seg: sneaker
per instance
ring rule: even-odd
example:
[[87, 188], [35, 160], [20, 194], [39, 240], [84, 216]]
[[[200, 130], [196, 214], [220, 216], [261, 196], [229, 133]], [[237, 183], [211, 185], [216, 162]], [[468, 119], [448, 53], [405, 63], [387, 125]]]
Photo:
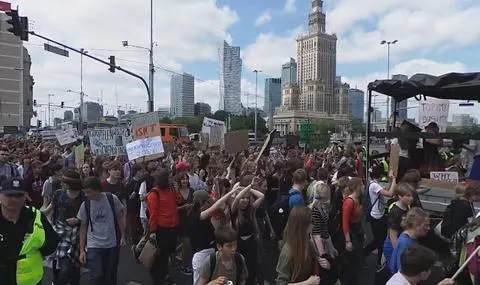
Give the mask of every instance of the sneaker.
[[193, 270], [191, 266], [183, 266], [180, 268], [180, 272], [185, 275], [191, 275], [193, 274]]
[[137, 258], [139, 258], [139, 254], [136, 250], [136, 247], [134, 245], [131, 247], [132, 255], [133, 259], [138, 263], [140, 263], [139, 259]]

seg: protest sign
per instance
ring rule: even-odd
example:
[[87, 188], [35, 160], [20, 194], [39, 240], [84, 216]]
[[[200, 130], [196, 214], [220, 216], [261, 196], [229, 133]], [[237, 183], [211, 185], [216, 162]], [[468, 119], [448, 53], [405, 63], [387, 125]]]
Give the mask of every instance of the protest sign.
[[41, 131], [40, 134], [42, 138], [42, 140], [55, 140], [56, 138], [56, 130], [43, 130], [45, 131]]
[[65, 130], [56, 132], [56, 137], [60, 145], [62, 146], [76, 142], [79, 138], [78, 134], [76, 129], [67, 129]]
[[118, 128], [105, 128], [90, 130], [88, 132], [90, 142], [91, 150], [94, 155], [111, 155], [109, 156], [126, 155], [126, 144], [130, 142], [131, 138], [130, 135], [130, 131], [126, 128], [116, 127]]
[[202, 128], [202, 133], [210, 133], [210, 131], [211, 127], [216, 126], [225, 126], [225, 122], [219, 120], [213, 119], [206, 117], [205, 116], [203, 121]]
[[228, 153], [233, 154], [241, 151], [247, 147], [248, 147], [249, 142], [248, 137], [248, 131], [236, 131], [232, 132], [229, 132], [224, 135], [225, 149]]
[[160, 135], [155, 137], [151, 137], [138, 140], [131, 142], [126, 145], [126, 149], [129, 160], [134, 160], [139, 158], [148, 156], [156, 154], [163, 153], [164, 151], [162, 141]]
[[85, 148], [83, 143], [79, 144], [81, 145], [75, 146], [74, 150], [75, 162], [75, 164], [77, 169], [81, 169], [83, 167], [84, 161], [84, 156]]
[[132, 118], [131, 124], [132, 126], [133, 138], [137, 140], [138, 139], [149, 137], [161, 136], [160, 119], [158, 112], [152, 112], [144, 114], [140, 114]]
[[447, 182], [454, 183], [459, 183], [459, 181], [458, 172], [452, 171], [431, 171], [430, 174], [430, 179]]
[[225, 127], [223, 126], [212, 126], [208, 129], [210, 129], [209, 138], [209, 147], [218, 147], [222, 148], [222, 147], [224, 144], [224, 139]]
[[429, 123], [434, 122], [438, 125], [440, 132], [446, 132], [447, 125], [448, 121], [449, 109], [449, 100], [433, 98], [428, 96], [426, 101], [421, 103], [419, 107], [419, 125], [421, 129], [424, 129]]

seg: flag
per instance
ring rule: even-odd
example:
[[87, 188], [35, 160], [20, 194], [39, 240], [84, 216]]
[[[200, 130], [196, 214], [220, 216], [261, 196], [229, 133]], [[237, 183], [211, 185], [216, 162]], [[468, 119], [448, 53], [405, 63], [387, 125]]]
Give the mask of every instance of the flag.
[[11, 4], [7, 2], [1, 1], [0, 2], [0, 11], [10, 11], [11, 9]]

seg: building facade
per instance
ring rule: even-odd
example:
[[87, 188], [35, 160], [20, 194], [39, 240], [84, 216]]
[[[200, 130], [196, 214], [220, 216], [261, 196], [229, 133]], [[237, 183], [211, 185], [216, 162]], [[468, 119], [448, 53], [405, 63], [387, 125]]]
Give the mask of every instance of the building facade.
[[5, 22], [10, 18], [5, 14], [0, 12], [0, 126], [10, 126], [20, 128], [29, 128], [31, 119], [33, 115], [33, 87], [34, 83], [33, 78], [30, 74], [31, 60], [29, 55], [27, 49], [23, 47], [23, 42], [16, 36], [6, 30], [11, 26]]
[[330, 114], [336, 114], [345, 116], [349, 116], [350, 114], [350, 107], [348, 103], [348, 96], [350, 88], [350, 85], [346, 83], [342, 82], [341, 77], [337, 76], [335, 81], [333, 97], [332, 104], [333, 108]]
[[282, 83], [281, 78], [267, 78], [265, 79], [264, 102], [264, 107], [263, 109], [265, 113], [270, 114], [270, 110], [275, 110], [275, 108], [280, 106], [281, 105], [282, 97]]
[[171, 77], [170, 96], [170, 114], [175, 117], [194, 117], [194, 91], [195, 81], [193, 75], [185, 73], [181, 75], [174, 75]]
[[196, 102], [198, 103], [195, 103], [194, 111], [194, 115], [197, 116], [207, 116], [211, 114], [211, 107], [209, 104], [200, 102]]
[[166, 117], [170, 117], [170, 108], [166, 107], [159, 107], [158, 110], [159, 117], [163, 118]]
[[452, 117], [452, 124], [450, 124], [454, 127], [468, 127], [479, 124], [478, 123], [478, 119], [468, 114], [453, 114]]
[[[396, 121], [399, 125], [403, 120], [407, 120], [408, 116], [408, 99], [397, 102], [396, 110], [395, 107], [395, 100], [391, 99], [390, 108], [391, 111], [390, 114], [394, 114], [395, 109], [396, 111]], [[408, 76], [407, 75], [399, 74], [395, 74], [397, 75], [392, 75], [392, 80], [397, 80], [404, 81], [408, 80]]]
[[220, 75], [220, 93], [219, 110], [223, 110], [229, 113], [236, 114], [242, 114], [241, 95], [241, 86], [242, 64], [242, 60], [240, 56], [240, 47], [230, 46], [225, 40], [219, 51]]
[[358, 89], [350, 89], [349, 92], [348, 97], [348, 101], [350, 113], [353, 118], [362, 121], [360, 122], [364, 122], [365, 115], [364, 104], [365, 106], [364, 100], [365, 96], [363, 91]]
[[323, 1], [319, 0], [311, 0], [311, 9], [308, 16], [308, 33], [297, 38], [297, 78], [301, 93], [300, 97], [300, 106], [301, 110], [306, 111], [322, 112], [328, 114], [335, 114], [338, 109], [335, 105], [334, 90], [336, 75], [336, 47], [337, 37], [326, 33], [326, 15], [323, 10]]
[[68, 110], [64, 112], [64, 121], [73, 121], [74, 118], [73, 113], [71, 110]]
[[84, 102], [83, 106], [81, 106], [82, 110], [81, 111], [83, 122], [88, 123], [95, 123], [100, 121], [103, 116], [103, 106], [96, 102], [92, 102], [88, 101], [89, 102]]
[[281, 80], [282, 87], [283, 86], [297, 84], [297, 65], [296, 60], [292, 58], [291, 57], [289, 62], [282, 65]]

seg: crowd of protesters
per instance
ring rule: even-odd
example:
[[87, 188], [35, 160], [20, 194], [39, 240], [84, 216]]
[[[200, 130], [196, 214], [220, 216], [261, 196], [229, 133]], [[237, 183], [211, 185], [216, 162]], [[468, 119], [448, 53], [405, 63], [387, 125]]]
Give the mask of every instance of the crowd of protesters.
[[[159, 159], [128, 161], [125, 156], [94, 156], [86, 146], [82, 165], [77, 164], [71, 145], [60, 147], [57, 143], [36, 138], [2, 140], [0, 147], [0, 176], [5, 185], [1, 187], [0, 246], [0, 284], [34, 285], [41, 282], [21, 282], [18, 273], [22, 233], [30, 233], [7, 216], [10, 205], [41, 210], [44, 228], [53, 230], [57, 235], [49, 234], [50, 245], [57, 249], [43, 250], [41, 256], [53, 260], [54, 285], [79, 285], [82, 278], [88, 278], [88, 284], [116, 284], [120, 247], [130, 246], [135, 259], [140, 256], [145, 239], [154, 240], [159, 252], [149, 270], [154, 285], [174, 284], [169, 266], [175, 260], [181, 263], [181, 273], [192, 276], [192, 284], [228, 284], [249, 285], [264, 284], [266, 265], [262, 262], [266, 242], [274, 240], [277, 245], [276, 284], [333, 285], [340, 281], [342, 285], [366, 284], [360, 277], [369, 254], [376, 254], [376, 284], [420, 284], [426, 280], [444, 245], [453, 245], [446, 240], [455, 240], [453, 250], [465, 261], [466, 249], [480, 223], [474, 216], [473, 202], [480, 198], [480, 188], [462, 183], [453, 204], [446, 212], [441, 234], [436, 235], [419, 199], [420, 172], [414, 169], [405, 169], [401, 177], [396, 177], [380, 163], [372, 165], [366, 180], [362, 147], [333, 145], [327, 149], [308, 152], [295, 148], [278, 147], [274, 153], [259, 155], [260, 148], [249, 147], [233, 156], [216, 149], [200, 150], [193, 144], [179, 144]], [[373, 236], [367, 244], [365, 232], [366, 226], [372, 227]], [[476, 272], [465, 270], [464, 279], [471, 281]], [[80, 275], [82, 265], [89, 269], [85, 276]], [[437, 284], [454, 284], [454, 280], [446, 279]], [[21, 181], [21, 187], [13, 186], [12, 181]], [[17, 283], [2, 283], [9, 279]], [[451, 267], [458, 268], [457, 260]]]

